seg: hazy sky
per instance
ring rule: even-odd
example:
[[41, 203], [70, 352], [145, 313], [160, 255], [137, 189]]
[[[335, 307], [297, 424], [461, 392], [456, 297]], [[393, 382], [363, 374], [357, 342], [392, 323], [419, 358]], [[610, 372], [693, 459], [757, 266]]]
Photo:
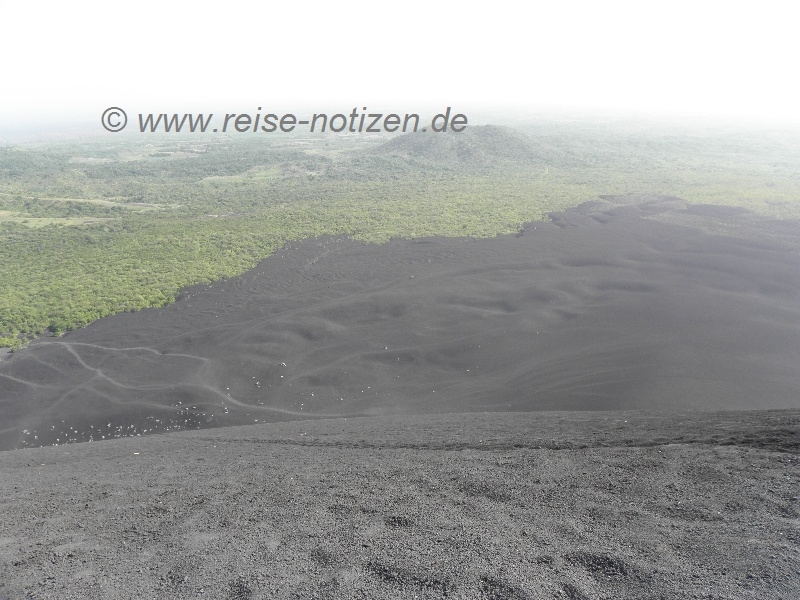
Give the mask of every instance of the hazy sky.
[[4, 40], [0, 91], [0, 126], [72, 115], [98, 115], [112, 104], [133, 112], [162, 110], [196, 112], [222, 107], [276, 106], [336, 110], [358, 105], [403, 112], [421, 106], [620, 109], [626, 111], [684, 112], [800, 119], [799, 37], [787, 3], [686, 2], [504, 2], [466, 3], [405, 0], [401, 2], [245, 2], [230, 0], [213, 5], [150, 0], [123, 3], [0, 1], [0, 39]]

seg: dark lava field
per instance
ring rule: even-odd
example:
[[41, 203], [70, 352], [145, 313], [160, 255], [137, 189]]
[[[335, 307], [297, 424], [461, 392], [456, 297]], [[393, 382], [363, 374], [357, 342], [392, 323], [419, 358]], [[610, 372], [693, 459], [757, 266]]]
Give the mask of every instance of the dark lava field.
[[340, 238], [313, 239], [289, 245], [240, 277], [184, 290], [174, 305], [106, 318], [60, 337], [45, 337], [0, 361], [0, 450], [141, 435], [167, 431], [312, 418], [469, 412], [473, 411], [743, 409], [800, 408], [800, 225], [794, 221], [771, 221], [732, 207], [690, 205], [676, 198], [631, 196], [600, 199], [524, 227], [520, 234], [489, 239], [417, 239], [372, 246]]

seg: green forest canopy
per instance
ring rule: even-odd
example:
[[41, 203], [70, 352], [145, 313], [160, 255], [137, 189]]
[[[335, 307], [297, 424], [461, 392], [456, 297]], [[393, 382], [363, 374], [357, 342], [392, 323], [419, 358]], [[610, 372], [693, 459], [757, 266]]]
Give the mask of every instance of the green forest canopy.
[[515, 129], [470, 126], [461, 135], [415, 134], [391, 140], [373, 136], [302, 135], [258, 136], [135, 135], [0, 147], [0, 346], [16, 348], [45, 331], [60, 333], [108, 315], [168, 304], [183, 286], [239, 275], [289, 241], [331, 233], [380, 244], [393, 237], [446, 236], [491, 236], [518, 231], [522, 224], [605, 194], [649, 193], [677, 196], [689, 201], [736, 205], [778, 218], [800, 218], [800, 134], [778, 131], [645, 128], [620, 123], [541, 121]]

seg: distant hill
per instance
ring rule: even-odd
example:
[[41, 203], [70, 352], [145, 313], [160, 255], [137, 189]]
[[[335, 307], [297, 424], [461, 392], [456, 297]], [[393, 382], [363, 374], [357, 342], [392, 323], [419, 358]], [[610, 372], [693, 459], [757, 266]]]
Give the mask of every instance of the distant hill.
[[376, 154], [438, 164], [442, 166], [456, 166], [461, 168], [490, 167], [510, 164], [514, 165], [544, 163], [543, 159], [537, 151], [531, 138], [508, 127], [487, 125], [467, 127], [464, 131], [457, 133], [448, 132], [444, 133], [420, 132], [401, 135], [392, 139], [373, 150]]

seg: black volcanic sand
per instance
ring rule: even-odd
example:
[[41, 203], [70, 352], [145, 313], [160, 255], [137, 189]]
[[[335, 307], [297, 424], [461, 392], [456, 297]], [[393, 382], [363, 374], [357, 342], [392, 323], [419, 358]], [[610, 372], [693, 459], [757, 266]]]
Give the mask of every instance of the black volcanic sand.
[[800, 410], [680, 413], [574, 412], [485, 413], [333, 419], [210, 429], [0, 453], [0, 598], [69, 599], [207, 598], [229, 600], [266, 599], [585, 599], [797, 599], [800, 592]]
[[737, 208], [689, 205], [674, 198], [632, 196], [599, 200], [526, 226], [522, 234], [486, 239], [446, 239], [396, 240], [380, 247], [332, 237], [291, 244], [239, 278], [186, 289], [174, 305], [106, 318], [59, 338], [45, 338], [0, 361], [0, 450], [183, 429], [340, 416], [495, 411], [571, 410], [760, 409], [800, 407], [800, 228], [797, 221], [769, 221]]

